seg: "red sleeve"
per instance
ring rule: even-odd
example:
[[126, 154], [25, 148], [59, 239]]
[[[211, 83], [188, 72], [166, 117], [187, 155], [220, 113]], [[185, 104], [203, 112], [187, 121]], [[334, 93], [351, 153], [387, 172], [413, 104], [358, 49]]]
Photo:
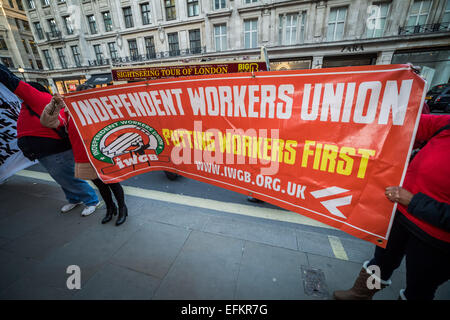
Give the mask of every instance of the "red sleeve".
[[52, 99], [52, 95], [48, 93], [39, 91], [25, 82], [20, 80], [19, 84], [14, 93], [21, 99], [23, 100], [25, 104], [31, 108], [34, 111], [40, 115], [45, 107]]
[[416, 136], [416, 141], [426, 141], [430, 139], [435, 132], [446, 125], [450, 124], [450, 115], [440, 115], [426, 114], [422, 114], [420, 120], [418, 130]]

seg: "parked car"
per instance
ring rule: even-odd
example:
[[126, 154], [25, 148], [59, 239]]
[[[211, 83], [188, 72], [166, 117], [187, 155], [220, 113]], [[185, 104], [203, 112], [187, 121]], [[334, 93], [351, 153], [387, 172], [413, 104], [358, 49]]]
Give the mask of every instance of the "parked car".
[[450, 83], [445, 84], [441, 84], [433, 87], [428, 92], [425, 99], [429, 107], [431, 112], [437, 111], [450, 112]]

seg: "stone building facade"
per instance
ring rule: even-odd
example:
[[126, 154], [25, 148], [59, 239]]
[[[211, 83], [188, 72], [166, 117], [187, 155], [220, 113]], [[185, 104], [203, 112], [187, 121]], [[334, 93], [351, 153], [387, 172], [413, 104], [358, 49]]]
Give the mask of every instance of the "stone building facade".
[[104, 83], [110, 81], [111, 67], [117, 65], [154, 64], [177, 61], [182, 62], [203, 60], [248, 59], [259, 56], [261, 45], [267, 48], [271, 70], [317, 68], [357, 65], [402, 63], [410, 62], [423, 66], [423, 74], [431, 85], [448, 82], [450, 75], [450, 0], [232, 0], [23, 0], [27, 15], [44, 64], [44, 74], [60, 92], [73, 91], [76, 85], [92, 77]]
[[44, 69], [42, 61], [40, 57], [38, 48], [34, 40], [33, 34], [25, 12], [25, 8], [21, 0], [9, 0], [7, 1], [0, 1], [0, 63], [15, 71], [24, 79], [28, 81], [39, 79], [45, 81], [41, 76], [40, 70]]

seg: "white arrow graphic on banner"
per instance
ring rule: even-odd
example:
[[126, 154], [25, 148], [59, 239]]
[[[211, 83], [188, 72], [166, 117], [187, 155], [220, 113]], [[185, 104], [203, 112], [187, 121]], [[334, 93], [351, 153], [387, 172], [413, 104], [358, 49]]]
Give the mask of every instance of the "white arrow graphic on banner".
[[[336, 207], [347, 205], [351, 203], [352, 196], [346, 196], [344, 197], [336, 198], [328, 200], [322, 201], [321, 200], [321, 204], [332, 214], [339, 217], [344, 218], [348, 218]], [[314, 198], [319, 199], [325, 197], [341, 194], [350, 191], [345, 189], [333, 186], [335, 187], [331, 187], [311, 192]]]

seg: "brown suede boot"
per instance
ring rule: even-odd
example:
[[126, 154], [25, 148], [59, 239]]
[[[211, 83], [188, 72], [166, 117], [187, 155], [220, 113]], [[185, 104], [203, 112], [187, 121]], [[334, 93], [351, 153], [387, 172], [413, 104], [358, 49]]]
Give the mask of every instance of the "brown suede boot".
[[335, 291], [333, 294], [333, 298], [336, 300], [372, 300], [374, 294], [388, 286], [390, 284], [390, 280], [389, 282], [382, 281], [380, 285], [380, 289], [369, 289], [367, 285], [367, 281], [371, 275], [367, 270], [367, 262], [366, 262], [360, 272], [352, 288], [348, 290]]

